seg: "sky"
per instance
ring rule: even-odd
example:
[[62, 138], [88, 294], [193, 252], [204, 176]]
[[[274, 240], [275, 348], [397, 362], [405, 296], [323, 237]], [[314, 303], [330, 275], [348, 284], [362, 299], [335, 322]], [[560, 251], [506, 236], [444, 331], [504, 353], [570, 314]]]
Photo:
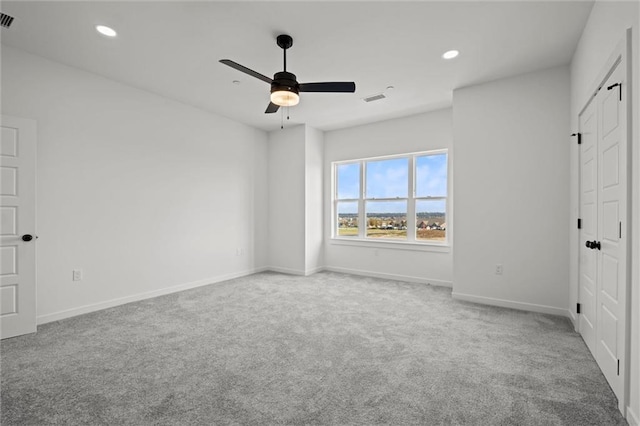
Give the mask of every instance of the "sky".
[[[366, 162], [365, 189], [367, 198], [406, 198], [408, 194], [408, 169], [409, 163], [407, 158], [399, 158]], [[428, 197], [447, 196], [447, 155], [443, 153], [416, 157], [416, 171], [415, 175], [416, 187], [416, 197]], [[337, 193], [338, 199], [358, 198], [360, 189], [360, 162], [337, 165]], [[367, 201], [367, 211], [373, 213], [406, 213], [406, 201]], [[445, 200], [418, 200], [416, 212], [445, 212]], [[338, 213], [357, 213], [357, 202], [339, 203]]]

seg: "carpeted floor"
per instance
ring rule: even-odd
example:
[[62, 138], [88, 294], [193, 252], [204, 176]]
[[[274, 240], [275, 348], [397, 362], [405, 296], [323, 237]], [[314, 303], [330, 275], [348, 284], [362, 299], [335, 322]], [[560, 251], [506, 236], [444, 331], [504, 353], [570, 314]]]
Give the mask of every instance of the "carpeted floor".
[[565, 318], [452, 301], [448, 288], [323, 272], [309, 277], [264, 273], [93, 313], [41, 326], [37, 334], [5, 340], [1, 346], [1, 421], [3, 425], [78, 424], [186, 425], [191, 424], [288, 424], [555, 425], [626, 425], [617, 409], [615, 397], [581, 339]]

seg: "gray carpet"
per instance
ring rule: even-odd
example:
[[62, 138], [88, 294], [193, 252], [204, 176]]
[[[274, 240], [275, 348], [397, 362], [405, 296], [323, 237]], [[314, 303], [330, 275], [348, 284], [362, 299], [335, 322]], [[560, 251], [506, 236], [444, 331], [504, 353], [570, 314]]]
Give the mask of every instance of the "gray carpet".
[[1, 346], [1, 420], [3, 425], [78, 424], [186, 425], [191, 424], [278, 424], [565, 425], [626, 425], [617, 409], [615, 398], [586, 347], [565, 318], [452, 301], [449, 289], [425, 285], [323, 272], [309, 277], [264, 273], [93, 313], [41, 326], [37, 334], [5, 340]]

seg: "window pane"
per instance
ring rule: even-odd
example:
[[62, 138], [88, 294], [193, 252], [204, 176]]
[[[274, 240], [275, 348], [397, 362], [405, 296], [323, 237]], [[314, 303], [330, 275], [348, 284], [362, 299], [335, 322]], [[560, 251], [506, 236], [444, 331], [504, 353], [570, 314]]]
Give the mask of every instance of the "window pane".
[[337, 190], [337, 199], [355, 199], [359, 198], [360, 192], [360, 163], [352, 163], [350, 164], [341, 164], [336, 166]]
[[442, 241], [446, 241], [446, 200], [416, 200], [416, 240]]
[[366, 164], [366, 198], [406, 198], [408, 195], [408, 158], [399, 158], [397, 159], [375, 161], [368, 161]]
[[358, 237], [358, 202], [337, 202], [337, 236], [351, 236]]
[[447, 154], [441, 154], [421, 156], [416, 158], [416, 174], [415, 178], [416, 184], [416, 197], [447, 197]]
[[407, 205], [407, 201], [368, 201], [366, 204], [366, 213], [367, 227], [366, 236], [373, 238], [382, 238], [403, 239], [407, 239], [407, 223], [406, 219]]

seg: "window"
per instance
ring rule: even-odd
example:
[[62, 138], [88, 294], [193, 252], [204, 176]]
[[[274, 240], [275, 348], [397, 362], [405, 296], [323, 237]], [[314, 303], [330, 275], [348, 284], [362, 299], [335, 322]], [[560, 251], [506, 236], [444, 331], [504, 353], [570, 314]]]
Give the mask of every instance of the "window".
[[335, 185], [333, 195], [333, 238], [356, 240], [379, 241], [398, 241], [402, 242], [440, 244], [447, 242], [447, 229], [448, 163], [446, 149], [405, 155], [333, 163], [334, 181]]

